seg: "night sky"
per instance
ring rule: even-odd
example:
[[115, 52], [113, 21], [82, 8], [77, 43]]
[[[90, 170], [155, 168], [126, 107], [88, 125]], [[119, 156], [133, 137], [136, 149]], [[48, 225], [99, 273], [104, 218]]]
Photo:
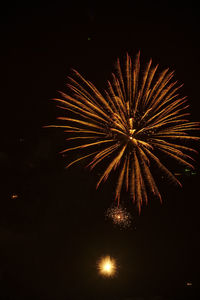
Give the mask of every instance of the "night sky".
[[[0, 299], [163, 299], [196, 299], [200, 280], [199, 238], [200, 226], [199, 170], [200, 156], [194, 156], [196, 169], [195, 174], [189, 174], [180, 166], [182, 188], [177, 188], [162, 180], [158, 174], [159, 187], [163, 197], [163, 205], [156, 199], [149, 199], [149, 205], [143, 206], [140, 217], [132, 203], [128, 201], [127, 194], [123, 198], [133, 218], [132, 228], [121, 230], [105, 219], [105, 212], [114, 200], [115, 179], [111, 175], [106, 183], [96, 190], [96, 185], [101, 169], [91, 172], [81, 164], [65, 170], [66, 160], [58, 153], [66, 147], [65, 134], [60, 130], [42, 128], [44, 125], [53, 124], [60, 111], [50, 99], [58, 96], [58, 90], [66, 91], [67, 76], [72, 74], [72, 67], [77, 70], [101, 91], [106, 87], [106, 82], [110, 79], [117, 57], [123, 59], [127, 52], [133, 57], [141, 50], [141, 63], [144, 67], [151, 57], [155, 66], [158, 62], [160, 70], [168, 67], [175, 72], [175, 78], [184, 85], [180, 93], [189, 97], [191, 120], [200, 121], [199, 102], [199, 59], [200, 43], [199, 8], [190, 1], [173, 5], [168, 1], [151, 4], [145, 1], [138, 4], [134, 1], [115, 2], [112, 7], [101, 4], [64, 4], [57, 1], [53, 4], [32, 4], [8, 3], [1, 7], [1, 128], [0, 167], [1, 171], [0, 224]], [[95, 265], [99, 258], [107, 253], [116, 259], [119, 266], [117, 277], [111, 279], [100, 278]]]

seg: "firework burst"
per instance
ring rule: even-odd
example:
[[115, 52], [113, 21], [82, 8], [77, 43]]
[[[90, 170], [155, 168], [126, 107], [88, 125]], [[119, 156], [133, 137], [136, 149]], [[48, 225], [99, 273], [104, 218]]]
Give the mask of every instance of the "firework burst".
[[182, 87], [176, 81], [172, 81], [174, 74], [167, 69], [157, 75], [158, 65], [152, 67], [152, 61], [150, 60], [144, 71], [140, 73], [140, 53], [138, 53], [133, 63], [128, 53], [123, 69], [118, 59], [116, 66], [116, 74], [112, 74], [112, 81], [108, 83], [108, 88], [102, 95], [93, 84], [82, 77], [78, 72], [74, 71], [75, 77], [69, 77], [68, 86], [70, 90], [70, 94], [61, 93], [61, 98], [53, 99], [59, 103], [59, 107], [68, 112], [65, 116], [59, 117], [63, 124], [48, 126], [62, 128], [68, 133], [73, 134], [68, 140], [78, 143], [72, 146], [68, 146], [62, 153], [73, 151], [80, 151], [80, 156], [69, 163], [67, 167], [86, 159], [91, 158], [88, 166], [92, 169], [104, 161], [108, 164], [97, 182], [97, 188], [101, 182], [106, 181], [111, 172], [118, 168], [118, 176], [115, 193], [116, 199], [119, 205], [121, 191], [123, 186], [129, 191], [130, 197], [140, 211], [142, 203], [148, 201], [147, 194], [152, 193], [161, 200], [161, 196], [152, 173], [152, 164], [164, 173], [165, 177], [177, 185], [181, 184], [174, 175], [161, 161], [162, 153], [173, 159], [178, 163], [193, 169], [192, 158], [188, 153], [197, 151], [185, 145], [185, 141], [196, 140], [200, 138], [191, 135], [191, 131], [199, 129], [199, 123], [188, 121], [186, 97], [180, 97], [178, 91]]
[[130, 227], [131, 223], [131, 215], [127, 212], [126, 208], [125, 208], [120, 205], [116, 206], [113, 206], [109, 208], [108, 209], [106, 212], [106, 218], [107, 218], [111, 219], [114, 224], [121, 227], [121, 228], [125, 228]]
[[116, 261], [112, 258], [110, 256], [106, 256], [102, 258], [101, 258], [98, 263], [98, 267], [99, 273], [100, 274], [103, 276], [108, 277], [112, 277], [116, 274], [116, 270], [117, 266], [116, 265]]

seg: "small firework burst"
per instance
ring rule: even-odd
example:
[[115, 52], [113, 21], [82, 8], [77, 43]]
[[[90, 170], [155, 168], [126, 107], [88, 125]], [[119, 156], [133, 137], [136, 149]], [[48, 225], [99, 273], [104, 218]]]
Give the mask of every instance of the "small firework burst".
[[114, 206], [109, 208], [106, 213], [106, 217], [110, 219], [111, 219], [114, 224], [119, 226], [123, 228], [125, 228], [130, 227], [131, 223], [131, 216], [129, 212], [127, 212], [126, 208], [123, 207], [119, 205], [120, 206]]
[[116, 265], [116, 261], [108, 255], [104, 257], [103, 257], [99, 260], [98, 265], [99, 274], [106, 277], [112, 277], [116, 274], [116, 270], [117, 266]]

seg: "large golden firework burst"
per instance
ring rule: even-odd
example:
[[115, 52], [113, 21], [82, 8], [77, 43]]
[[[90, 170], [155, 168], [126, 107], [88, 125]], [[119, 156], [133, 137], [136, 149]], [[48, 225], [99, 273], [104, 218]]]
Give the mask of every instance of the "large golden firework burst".
[[[97, 186], [108, 178], [111, 171], [119, 168], [115, 194], [119, 204], [123, 183], [129, 193], [132, 200], [137, 203], [139, 211], [143, 202], [147, 202], [149, 192], [162, 199], [154, 179], [151, 168], [152, 164], [158, 168], [174, 183], [180, 185], [179, 181], [173, 174], [160, 160], [157, 153], [162, 152], [182, 165], [193, 168], [192, 159], [187, 153], [197, 152], [190, 147], [184, 145], [187, 140], [198, 140], [199, 138], [191, 135], [191, 131], [199, 129], [200, 122], [190, 122], [187, 118], [188, 114], [186, 110], [186, 97], [180, 97], [178, 91], [182, 85], [178, 85], [176, 81], [171, 81], [175, 73], [166, 69], [157, 75], [158, 65], [152, 67], [152, 59], [146, 66], [144, 71], [140, 73], [140, 53], [138, 53], [133, 64], [128, 53], [123, 69], [118, 58], [116, 66], [116, 74], [112, 74], [112, 82], [108, 82], [108, 88], [102, 95], [93, 84], [82, 77], [78, 72], [74, 70], [75, 77], [69, 77], [69, 94], [61, 93], [61, 99], [54, 99], [59, 103], [59, 107], [68, 111], [67, 115], [57, 118], [65, 123], [48, 127], [61, 127], [72, 136], [67, 140], [74, 140], [77, 144], [70, 146], [61, 153], [80, 150], [80, 156], [69, 163], [67, 167], [87, 158], [91, 159], [89, 165], [91, 169], [103, 161], [107, 161], [107, 166], [100, 177]], [[85, 147], [90, 152], [84, 152]]]

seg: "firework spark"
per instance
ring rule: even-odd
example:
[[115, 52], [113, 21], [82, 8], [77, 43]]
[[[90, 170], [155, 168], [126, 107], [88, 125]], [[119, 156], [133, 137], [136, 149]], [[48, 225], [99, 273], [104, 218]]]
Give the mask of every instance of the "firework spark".
[[126, 208], [125, 208], [120, 205], [116, 206], [114, 206], [109, 208], [106, 213], [106, 217], [110, 218], [114, 224], [120, 226], [122, 228], [126, 228], [130, 226], [131, 224], [131, 215], [127, 212]]
[[107, 277], [113, 277], [115, 275], [116, 271], [116, 263], [114, 259], [109, 256], [104, 256], [106, 257], [101, 258], [98, 264], [98, 266], [99, 274], [100, 274]]
[[152, 165], [164, 173], [166, 178], [177, 185], [181, 185], [177, 178], [161, 161], [161, 152], [185, 167], [193, 169], [192, 158], [188, 153], [197, 152], [190, 147], [186, 146], [185, 142], [200, 139], [191, 135], [191, 131], [199, 129], [200, 122], [191, 122], [187, 119], [189, 114], [187, 112], [186, 97], [180, 97], [178, 91], [182, 87], [175, 81], [171, 81], [175, 73], [166, 69], [157, 75], [158, 65], [152, 67], [151, 59], [141, 75], [140, 71], [140, 53], [138, 53], [133, 64], [128, 53], [123, 69], [118, 58], [116, 66], [117, 72], [112, 75], [112, 82], [108, 82], [108, 88], [102, 95], [91, 82], [86, 80], [75, 70], [75, 78], [69, 77], [68, 87], [71, 91], [70, 95], [61, 92], [62, 99], [53, 99], [59, 103], [59, 107], [69, 114], [58, 118], [63, 124], [47, 126], [51, 127], [59, 127], [73, 135], [67, 139], [76, 144], [68, 147], [62, 153], [70, 151], [80, 151], [80, 156], [69, 163], [67, 167], [86, 159], [91, 158], [88, 166], [92, 169], [104, 161], [108, 163], [96, 186], [106, 180], [112, 171], [119, 170], [115, 193], [116, 200], [119, 204], [122, 187], [125, 186], [133, 202], [136, 202], [139, 212], [143, 202], [147, 202], [149, 193], [153, 194], [161, 200], [161, 196], [152, 173]]

